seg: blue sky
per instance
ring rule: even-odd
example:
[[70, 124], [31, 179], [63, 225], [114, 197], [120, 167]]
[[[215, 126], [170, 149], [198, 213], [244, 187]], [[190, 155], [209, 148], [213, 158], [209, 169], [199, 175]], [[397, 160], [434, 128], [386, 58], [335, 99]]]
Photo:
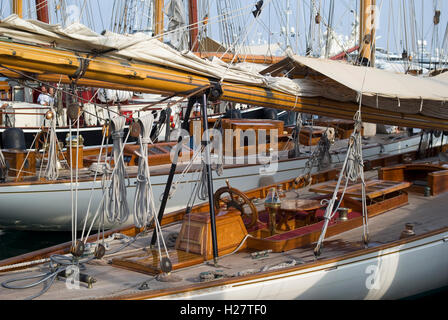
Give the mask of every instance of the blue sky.
[[[401, 52], [406, 45], [410, 49], [416, 41], [410, 39], [419, 39], [424, 38], [428, 44], [428, 48], [441, 46], [447, 25], [448, 17], [448, 1], [442, 0], [377, 0], [377, 5], [381, 10], [377, 44], [381, 47], [389, 47], [392, 51]], [[285, 11], [288, 0], [265, 0], [265, 8], [256, 22], [251, 12], [256, 0], [244, 1], [228, 0], [227, 3], [232, 3], [234, 12], [231, 19], [227, 20], [230, 26], [236, 29], [235, 35], [249, 43], [268, 42], [286, 43], [285, 35], [281, 33], [281, 29], [286, 27], [286, 16]], [[82, 12], [80, 21], [99, 32], [105, 29], [110, 29], [113, 13], [114, 0], [65, 0], [70, 14]], [[296, 52], [302, 53], [305, 48], [305, 40], [309, 31], [310, 7], [310, 0], [289, 0], [291, 8], [290, 24], [297, 36], [290, 37], [291, 45]], [[334, 22], [333, 27], [338, 33], [348, 35], [355, 17], [350, 10], [356, 10], [360, 0], [335, 0]], [[218, 19], [217, 0], [212, 0], [209, 8], [210, 20], [208, 30], [211, 37], [218, 40], [222, 40], [219, 23], [213, 22]], [[58, 1], [48, 0], [52, 23], [58, 23], [61, 19], [61, 9], [57, 10], [55, 6]], [[25, 18], [35, 18], [34, 0], [23, 0]], [[330, 0], [314, 0], [322, 5], [320, 13], [325, 23], [328, 19]], [[2, 17], [8, 16], [11, 11], [9, 0], [1, 0], [0, 8]], [[434, 29], [433, 20], [435, 4], [441, 12], [441, 17], [438, 29]], [[413, 2], [415, 6], [416, 19], [412, 21], [409, 10]], [[141, 10], [136, 17], [146, 19], [149, 14], [148, 10]], [[403, 28], [405, 18], [408, 25], [407, 29]], [[407, 13], [403, 18], [403, 3]], [[203, 16], [206, 10], [201, 10], [199, 17]], [[411, 21], [413, 22], [415, 34], [410, 26]], [[77, 11], [73, 11], [73, 7], [78, 7]], [[206, 2], [198, 0], [201, 5]], [[406, 34], [408, 41], [404, 40]], [[58, 16], [54, 13], [58, 11]], [[326, 28], [322, 28], [323, 33]]]

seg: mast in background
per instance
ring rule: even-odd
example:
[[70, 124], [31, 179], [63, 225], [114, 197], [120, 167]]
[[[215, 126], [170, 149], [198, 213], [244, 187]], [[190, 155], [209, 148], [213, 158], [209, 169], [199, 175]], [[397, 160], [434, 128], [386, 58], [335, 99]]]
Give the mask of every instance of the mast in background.
[[376, 23], [376, 0], [360, 0], [360, 32], [359, 45], [360, 43], [359, 64], [367, 66], [374, 67], [375, 63], [375, 56], [376, 44], [375, 46], [376, 31], [375, 27]]
[[38, 20], [48, 24], [49, 23], [48, 4], [47, 0], [37, 0], [35, 1], [36, 5], [36, 10], [37, 18]]
[[[360, 28], [359, 51], [358, 63], [364, 66], [368, 66], [373, 68], [375, 65], [376, 37], [375, 32], [376, 34], [375, 26], [376, 28], [376, 0], [361, 0], [360, 11]], [[363, 122], [364, 134], [376, 135], [377, 129], [377, 123], [371, 123]]]
[[193, 52], [198, 52], [199, 50], [199, 41], [198, 36], [199, 32], [198, 15], [198, 9], [197, 0], [189, 0], [189, 9], [190, 41], [190, 50]]
[[12, 3], [13, 13], [18, 15], [21, 18], [23, 18], [23, 7], [22, 0], [12, 0]]
[[286, 44], [287, 48], [291, 48], [290, 39], [290, 14], [292, 13], [291, 10], [290, 4], [290, 0], [287, 0], [286, 16]]
[[163, 10], [164, 6], [164, 1], [162, 0], [154, 0], [154, 36], [159, 36], [159, 40], [163, 42], [164, 22]]

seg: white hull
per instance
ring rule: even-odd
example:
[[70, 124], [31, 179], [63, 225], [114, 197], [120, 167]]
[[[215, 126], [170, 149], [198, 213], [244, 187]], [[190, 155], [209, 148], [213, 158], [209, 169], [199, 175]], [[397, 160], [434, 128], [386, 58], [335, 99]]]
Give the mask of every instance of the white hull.
[[338, 300], [345, 299], [358, 300], [399, 299], [413, 296], [448, 286], [448, 231], [439, 234], [430, 236], [411, 242], [382, 249], [348, 258], [340, 257], [337, 262], [330, 262], [304, 268], [296, 267], [294, 271], [278, 273], [272, 276], [268, 274], [245, 281], [241, 281], [228, 285], [219, 285], [200, 290], [161, 297], [163, 299], [237, 300], [292, 300], [296, 299], [305, 300]]
[[[0, 186], [0, 228], [22, 230], [70, 231], [72, 227], [72, 195], [70, 183], [57, 183], [53, 184], [41, 184], [10, 186]], [[218, 176], [214, 172], [214, 190], [224, 186], [227, 178], [231, 185], [243, 191], [258, 187], [261, 176], [259, 171], [264, 169], [264, 165], [253, 165], [225, 169], [222, 176]], [[417, 150], [420, 139], [419, 135], [381, 146], [377, 145], [365, 149], [363, 153], [364, 159], [375, 158], [382, 156], [404, 153]], [[185, 208], [194, 184], [198, 178], [197, 174], [188, 173], [178, 186], [176, 194], [168, 201], [165, 213], [168, 213]], [[278, 162], [278, 169], [273, 176], [276, 183], [293, 178], [301, 174], [307, 160], [307, 158]], [[81, 182], [78, 186], [78, 211], [77, 227], [81, 230], [84, 223], [84, 219], [92, 190], [93, 182]], [[151, 179], [155, 200], [155, 207], [158, 208], [160, 203], [159, 199], [164, 191], [168, 175], [151, 176]], [[102, 197], [101, 180], [95, 182], [90, 213], [89, 217], [93, 217]], [[130, 179], [127, 196], [129, 207], [131, 212], [129, 218], [122, 226], [134, 224], [132, 211], [135, 189], [135, 179]], [[332, 156], [333, 164], [341, 163], [345, 157], [345, 152]], [[117, 227], [119, 225], [107, 224], [107, 228]], [[438, 139], [434, 145], [441, 144]], [[179, 178], [176, 174], [174, 182]], [[96, 230], [96, 223], [93, 229]]]

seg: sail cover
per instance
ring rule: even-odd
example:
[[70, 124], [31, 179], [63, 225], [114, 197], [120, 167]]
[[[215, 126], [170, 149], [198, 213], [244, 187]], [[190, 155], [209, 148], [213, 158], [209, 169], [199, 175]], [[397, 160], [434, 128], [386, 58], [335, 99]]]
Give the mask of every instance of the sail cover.
[[197, 75], [203, 76], [218, 80], [261, 87], [279, 91], [299, 97], [321, 97], [337, 101], [357, 103], [362, 95], [362, 104], [371, 107], [401, 114], [419, 114], [439, 119], [448, 119], [448, 109], [446, 105], [448, 98], [448, 73], [433, 77], [419, 77], [370, 68], [350, 65], [343, 62], [289, 55], [291, 56], [259, 73], [243, 64], [230, 65], [217, 58], [210, 60], [200, 58], [190, 51], [179, 51], [144, 33], [128, 34], [118, 34], [110, 32], [99, 34], [78, 23], [63, 28], [59, 25], [50, 25], [38, 21], [21, 19], [15, 14], [0, 21], [0, 35], [28, 43], [45, 45], [80, 52], [98, 54], [113, 58], [137, 61], [171, 68]]
[[77, 22], [63, 29], [60, 25], [50, 25], [34, 20], [24, 20], [15, 15], [11, 15], [0, 22], [0, 36], [5, 36], [32, 44], [46, 45], [78, 52], [90, 53], [107, 52], [104, 56], [126, 59], [164, 66], [199, 75], [250, 84], [263, 84], [263, 76], [253, 73], [238, 66], [231, 66], [217, 59], [213, 61], [202, 59], [188, 51], [178, 51], [145, 33], [119, 34], [106, 31], [104, 34], [99, 34]]
[[210, 60], [200, 58], [190, 51], [179, 51], [144, 33], [124, 34], [118, 34], [110, 32], [99, 34], [77, 22], [63, 29], [60, 25], [52, 25], [33, 20], [24, 20], [15, 15], [11, 15], [0, 22], [0, 35], [28, 43], [60, 48], [83, 53], [103, 53], [107, 57], [137, 61], [171, 68], [197, 75], [240, 84], [260, 86], [288, 93], [294, 92], [299, 95], [311, 97], [318, 96], [320, 89], [313, 85], [309, 85], [308, 80], [304, 80], [303, 83], [294, 82], [287, 78], [263, 76], [246, 64], [227, 64], [215, 56]]

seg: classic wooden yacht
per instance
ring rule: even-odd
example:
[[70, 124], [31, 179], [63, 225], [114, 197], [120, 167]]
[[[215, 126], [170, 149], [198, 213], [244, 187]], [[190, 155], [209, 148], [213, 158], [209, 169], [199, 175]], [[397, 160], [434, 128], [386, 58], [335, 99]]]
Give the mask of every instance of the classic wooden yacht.
[[[11, 68], [25, 68], [47, 73], [60, 73], [66, 76], [84, 75], [77, 80], [90, 79], [104, 82], [104, 86], [115, 84], [123, 89], [128, 86], [165, 95], [169, 97], [178, 96], [181, 102], [208, 91], [211, 100], [215, 94], [220, 100], [295, 111], [314, 113], [353, 121], [353, 116], [358, 107], [354, 100], [359, 89], [341, 80], [339, 88], [322, 73], [321, 66], [315, 67], [312, 60], [287, 58], [272, 67], [280, 71], [292, 65], [295, 70], [294, 79], [270, 77], [271, 87], [265, 88], [264, 76], [226, 67], [180, 53], [152, 38], [146, 37], [135, 39], [135, 47], [144, 44], [154, 49], [151, 56], [134, 56], [142, 50], [118, 50], [109, 58], [98, 56], [88, 63], [80, 63], [81, 58], [57, 47], [70, 48], [76, 46], [98, 50], [111, 50], [129, 43], [129, 36], [115, 35], [100, 35], [89, 44], [82, 35], [67, 34], [64, 30], [57, 30], [40, 23], [38, 27], [32, 22], [13, 16], [1, 22], [3, 36], [13, 39], [20, 39], [21, 43], [3, 41], [0, 50], [0, 62]], [[80, 220], [88, 210], [91, 194], [96, 197], [91, 201], [97, 206], [103, 193], [102, 181], [98, 179], [94, 182], [95, 171], [88, 169], [95, 161], [100, 148], [82, 148], [79, 142], [74, 149], [69, 147], [58, 156], [78, 165], [78, 183], [73, 189], [70, 178], [71, 170], [60, 172], [58, 180], [42, 181], [35, 178], [33, 153], [26, 151], [4, 151], [12, 176], [25, 181], [10, 181], [0, 186], [0, 195], [3, 203], [0, 216], [1, 227], [34, 230], [64, 230], [71, 229], [72, 194], [75, 189], [79, 201], [78, 206]], [[363, 107], [363, 120], [405, 126], [443, 129], [447, 126], [439, 118], [431, 116], [439, 111], [438, 103], [415, 92], [423, 113], [405, 112], [407, 101], [414, 109], [415, 99], [396, 100], [376, 93], [365, 94], [369, 106]], [[216, 189], [224, 185], [227, 179], [243, 191], [261, 185], [259, 173], [269, 175], [270, 166], [260, 163], [252, 163], [249, 167], [246, 160], [239, 165], [227, 167], [223, 176], [215, 176]], [[417, 135], [409, 138], [398, 135], [395, 141], [392, 135], [364, 141], [365, 158], [418, 150], [421, 140]], [[162, 202], [159, 197], [166, 189], [166, 182], [172, 169], [168, 155], [174, 144], [160, 145], [149, 149], [148, 162], [157, 166], [152, 168], [156, 207]], [[309, 154], [301, 158], [289, 159], [287, 155], [293, 146], [287, 143], [292, 134], [273, 121], [270, 128], [277, 130], [284, 155], [280, 151], [276, 181], [281, 181], [290, 177], [290, 173], [305, 167]], [[182, 192], [191, 188], [190, 184], [179, 184], [179, 189], [167, 208], [167, 212], [182, 208], [188, 200], [188, 193]], [[298, 143], [316, 144], [323, 131], [303, 128]], [[138, 145], [123, 150], [125, 164], [136, 165]], [[22, 42], [37, 35], [41, 41], [56, 44], [54, 48], [33, 46]], [[346, 147], [342, 142], [331, 156], [334, 164], [343, 161]], [[261, 123], [240, 121], [230, 125], [235, 129], [262, 128]], [[172, 178], [175, 182], [182, 176], [187, 181], [197, 181], [192, 172], [182, 175], [182, 164], [177, 169], [177, 177]], [[319, 77], [332, 84], [328, 92], [322, 92], [320, 84], [313, 79]], [[335, 131], [339, 137], [346, 137], [351, 133], [342, 131], [342, 124], [336, 124]], [[375, 101], [384, 100], [388, 103], [388, 109], [378, 111]], [[433, 145], [441, 145], [445, 136], [441, 135], [433, 139]], [[135, 184], [135, 168], [130, 173], [130, 190]], [[390, 103], [402, 102], [400, 110], [390, 110]], [[222, 83], [209, 80], [217, 77], [225, 77]], [[129, 59], [142, 60], [142, 64], [128, 63]], [[53, 59], [61, 54], [67, 58], [57, 62]], [[39, 214], [29, 214], [37, 208], [43, 208]], [[313, 75], [311, 79], [302, 78], [307, 72]], [[133, 193], [132, 189], [128, 194], [128, 199], [131, 204]], [[327, 97], [333, 93], [338, 100], [331, 100]], [[83, 34], [90, 34], [91, 30], [81, 29]], [[105, 73], [104, 63], [110, 67]], [[103, 151], [111, 152], [109, 147]], [[61, 68], [59, 62], [66, 65]], [[410, 92], [403, 92], [404, 97]], [[73, 133], [78, 133], [74, 126]], [[442, 99], [443, 93], [437, 99]]]
[[[98, 171], [104, 163], [114, 164], [112, 146], [98, 147], [87, 147], [80, 145], [68, 145], [58, 153], [60, 168], [57, 179], [49, 179], [44, 176], [49, 157], [48, 148], [40, 147], [34, 150], [3, 149], [3, 154], [9, 169], [4, 182], [0, 184], [0, 228], [20, 230], [63, 231], [70, 231], [72, 227], [72, 198], [74, 191], [72, 183], [74, 176], [70, 169], [70, 162], [75, 168], [78, 163], [78, 186], [76, 190], [78, 199], [78, 228], [82, 226], [90, 207], [97, 208], [109, 183], [103, 181], [104, 173]], [[296, 146], [290, 128], [285, 128], [282, 121], [238, 119], [221, 119], [222, 129], [237, 133], [223, 142], [222, 174], [215, 169], [213, 175], [215, 189], [225, 186], [226, 179], [243, 191], [270, 183], [279, 182], [307, 170], [311, 154], [322, 153], [321, 157], [328, 152], [327, 166], [335, 166], [342, 163], [346, 154], [347, 137], [353, 130], [342, 129], [340, 123], [333, 127], [334, 144], [325, 149], [318, 144], [319, 139], [331, 124], [321, 129], [314, 128], [313, 133], [304, 133], [309, 127], [305, 127]], [[168, 213], [184, 208], [188, 203], [193, 186], [201, 179], [202, 163], [195, 160], [193, 143], [200, 140], [200, 125], [196, 126], [197, 121], [193, 120], [190, 127], [191, 141], [181, 145], [183, 149], [173, 178], [174, 186], [170, 190], [170, 199], [165, 210]], [[397, 134], [378, 134], [363, 141], [363, 150], [365, 159], [372, 160], [381, 156], [402, 155], [419, 150], [422, 139], [420, 135], [409, 136], [404, 132]], [[163, 142], [148, 145], [148, 162], [150, 166], [152, 187], [155, 198], [155, 206], [159, 207], [167, 184], [174, 154], [178, 144], [174, 142]], [[135, 196], [140, 145], [130, 142], [123, 148], [123, 157], [129, 182], [127, 200], [129, 207], [133, 205]], [[264, 129], [268, 132], [267, 140], [271, 139], [269, 134], [273, 129], [272, 143], [258, 143], [257, 138]], [[271, 148], [278, 150], [275, 159], [266, 156]], [[443, 136], [434, 140], [433, 146], [439, 146], [443, 141]], [[134, 219], [130, 216], [123, 224], [132, 225]], [[107, 223], [106, 228], [118, 227], [119, 223]], [[209, 119], [210, 128], [214, 125], [215, 119]], [[296, 147], [300, 148], [301, 154], [294, 153]], [[316, 171], [317, 167], [308, 169]], [[41, 137], [48, 137], [47, 133]]]

